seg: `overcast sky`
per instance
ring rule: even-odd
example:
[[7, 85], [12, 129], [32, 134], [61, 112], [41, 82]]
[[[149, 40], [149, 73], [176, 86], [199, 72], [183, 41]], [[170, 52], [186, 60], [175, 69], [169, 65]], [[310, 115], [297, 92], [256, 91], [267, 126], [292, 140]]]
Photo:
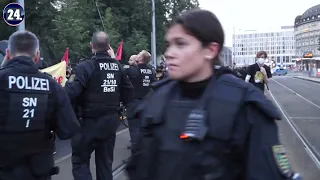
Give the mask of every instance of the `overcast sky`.
[[302, 14], [309, 8], [315, 5], [320, 4], [320, 0], [299, 0], [295, 1], [291, 0], [199, 0], [200, 6], [201, 7], [209, 10], [216, 14], [223, 26], [226, 35], [225, 40], [225, 45], [231, 47], [232, 43], [233, 27], [237, 29], [242, 29], [237, 32], [239, 33], [244, 30], [256, 30], [275, 29], [279, 29], [283, 26], [288, 26], [293, 25], [295, 17]]

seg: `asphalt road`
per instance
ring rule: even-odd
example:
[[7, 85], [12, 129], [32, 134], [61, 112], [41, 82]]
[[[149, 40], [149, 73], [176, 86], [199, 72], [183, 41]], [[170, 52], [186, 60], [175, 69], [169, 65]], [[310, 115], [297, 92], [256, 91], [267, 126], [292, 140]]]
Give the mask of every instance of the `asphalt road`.
[[[56, 138], [56, 153], [54, 157], [54, 158], [57, 163], [58, 160], [58, 162], [68, 157], [71, 153], [71, 147], [70, 140], [59, 140], [59, 138]], [[123, 130], [124, 129], [126, 128], [122, 125], [121, 125], [118, 130], [119, 131]]]
[[[127, 149], [127, 146], [130, 140], [129, 132], [128, 129], [122, 129], [117, 132], [117, 136], [116, 139], [114, 152], [113, 169], [113, 175], [114, 179], [119, 180], [125, 180], [124, 177], [125, 176], [124, 171], [123, 172], [125, 166], [124, 161], [128, 159], [131, 155], [130, 150]], [[58, 175], [56, 175], [52, 176], [52, 180], [68, 180], [73, 179], [72, 170], [71, 158], [70, 156], [66, 156], [66, 158], [60, 158], [62, 159], [56, 161], [55, 165], [59, 167], [60, 171]], [[94, 180], [96, 179], [95, 162], [95, 153], [92, 153], [90, 160], [90, 168], [92, 176]]]
[[320, 84], [287, 76], [281, 77], [273, 77], [269, 85], [270, 91], [265, 94], [278, 105], [283, 114], [283, 120], [278, 122], [280, 135], [282, 142], [287, 148], [289, 159], [292, 163], [293, 168], [298, 172], [302, 174], [305, 180], [318, 180], [320, 176], [320, 139], [319, 141], [320, 133]]

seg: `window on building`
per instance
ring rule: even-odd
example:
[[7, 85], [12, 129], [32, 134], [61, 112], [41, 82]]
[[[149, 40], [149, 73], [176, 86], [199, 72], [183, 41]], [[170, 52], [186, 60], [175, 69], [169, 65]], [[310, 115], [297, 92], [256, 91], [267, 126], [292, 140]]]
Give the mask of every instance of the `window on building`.
[[277, 57], [277, 63], [280, 63], [281, 60], [280, 57]]
[[290, 57], [288, 56], [286, 56], [286, 63], [289, 63]]

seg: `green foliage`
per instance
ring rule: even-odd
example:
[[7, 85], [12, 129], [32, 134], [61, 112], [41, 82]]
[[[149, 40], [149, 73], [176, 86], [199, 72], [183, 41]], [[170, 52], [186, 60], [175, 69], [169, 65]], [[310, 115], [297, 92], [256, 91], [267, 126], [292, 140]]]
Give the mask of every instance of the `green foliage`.
[[135, 29], [133, 29], [132, 36], [131, 36], [126, 39], [126, 43], [124, 45], [124, 50], [126, 53], [127, 54], [131, 55], [138, 54], [139, 52], [148, 48], [148, 40], [145, 35], [144, 35], [142, 31], [139, 31]]
[[110, 45], [114, 48], [118, 46], [120, 41], [121, 41], [121, 36], [119, 32], [118, 34], [118, 30], [115, 27], [115, 17], [113, 13], [112, 12], [111, 8], [107, 8], [105, 11], [105, 13], [103, 21], [105, 29], [105, 30], [108, 34], [110, 38]]
[[[111, 0], [25, 0], [26, 22], [26, 29], [31, 31], [36, 34], [39, 38], [41, 46], [41, 54], [50, 65], [59, 62], [66, 48], [69, 47], [69, 57], [72, 63], [77, 62], [80, 58], [91, 55], [89, 43], [93, 32], [104, 30], [110, 35], [110, 44], [116, 52], [121, 40], [124, 40], [123, 61], [121, 62], [126, 62], [130, 55], [135, 54], [144, 49], [150, 51], [151, 47], [152, 18], [151, 5], [151, 0], [123, 0], [119, 1]], [[171, 19], [186, 10], [194, 8], [199, 6], [198, 0], [155, 0], [157, 51], [158, 55], [164, 53], [164, 38], [166, 26]], [[3, 21], [0, 21], [0, 40], [4, 39], [8, 39], [9, 35], [16, 30], [16, 28], [7, 26]], [[0, 7], [2, 10], [6, 4], [15, 1], [9, 0], [1, 0]], [[97, 2], [102, 18], [102, 23], [97, 9], [96, 4]]]
[[89, 45], [89, 32], [87, 28], [87, 22], [82, 19], [86, 19], [86, 14], [82, 12], [81, 8], [79, 8], [80, 3], [76, 0], [65, 0], [63, 4], [61, 5], [59, 13], [53, 21], [55, 28], [50, 30], [57, 36], [54, 40], [56, 42], [52, 45], [54, 46], [55, 54], [59, 54], [58, 58], [61, 58], [64, 52], [67, 47], [69, 48], [70, 59], [79, 58], [86, 55], [85, 51], [88, 51]]

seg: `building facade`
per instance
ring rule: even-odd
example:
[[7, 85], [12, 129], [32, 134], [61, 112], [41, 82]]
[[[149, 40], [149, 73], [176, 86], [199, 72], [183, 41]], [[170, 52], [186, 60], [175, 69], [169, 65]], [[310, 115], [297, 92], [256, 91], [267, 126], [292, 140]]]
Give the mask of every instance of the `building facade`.
[[226, 47], [224, 46], [220, 54], [220, 59], [222, 62], [224, 66], [232, 66], [233, 62], [232, 64], [232, 48], [230, 47]]
[[319, 56], [320, 58], [320, 51], [316, 48], [318, 48], [318, 39], [320, 36], [320, 3], [319, 5], [311, 7], [301, 15], [297, 16], [295, 20], [294, 27], [295, 38], [296, 44], [295, 54], [298, 56], [303, 57], [303, 55], [307, 53], [311, 53], [315, 56]]
[[320, 71], [320, 53], [318, 41], [320, 37], [320, 4], [307, 9], [303, 14], [296, 17], [294, 23], [294, 31], [296, 44], [295, 48], [295, 52], [297, 63], [301, 70], [314, 70], [313, 75], [317, 77], [317, 71]]
[[267, 52], [269, 62], [274, 61], [276, 65], [286, 66], [296, 64], [292, 60], [295, 54], [294, 26], [284, 26], [280, 29], [275, 31], [266, 31], [262, 32], [254, 31], [246, 31], [238, 33], [233, 35], [233, 59], [237, 66], [246, 66], [255, 63], [256, 57], [257, 52], [262, 51], [262, 50]]

